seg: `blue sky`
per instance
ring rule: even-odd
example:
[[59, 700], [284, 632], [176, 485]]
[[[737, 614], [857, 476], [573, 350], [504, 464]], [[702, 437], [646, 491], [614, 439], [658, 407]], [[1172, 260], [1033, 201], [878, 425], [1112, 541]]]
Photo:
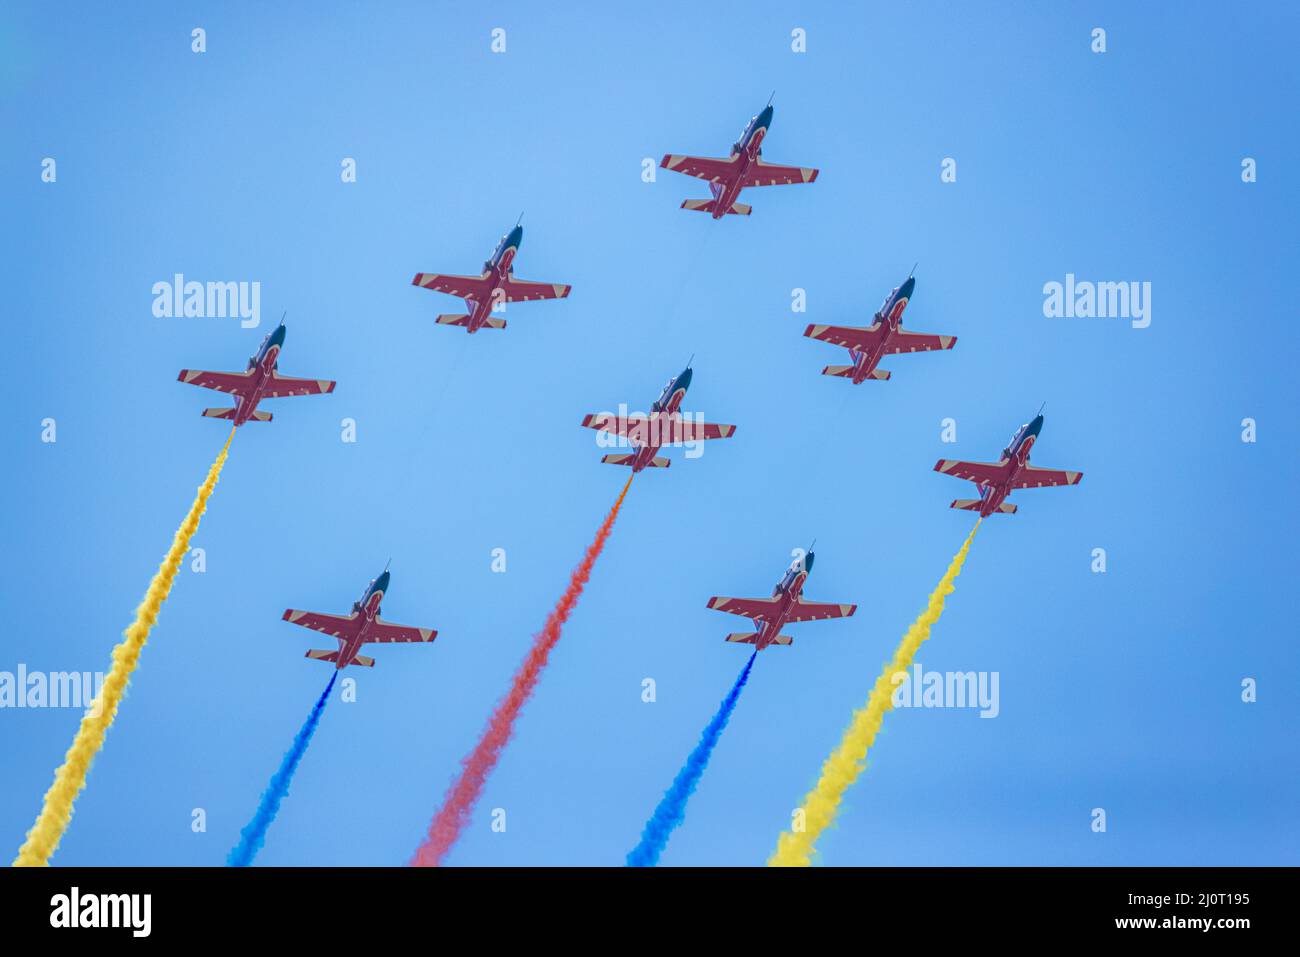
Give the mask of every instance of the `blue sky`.
[[[303, 657], [314, 636], [278, 620], [285, 606], [343, 613], [391, 555], [387, 619], [440, 630], [433, 646], [380, 648], [352, 703], [332, 702], [260, 857], [266, 865], [398, 864], [406, 860], [627, 473], [602, 464], [584, 413], [648, 403], [694, 353], [689, 408], [739, 429], [699, 458], [643, 475], [451, 864], [619, 864], [748, 654], [721, 638], [744, 623], [705, 608], [709, 595], [765, 596], [797, 547], [818, 538], [809, 598], [859, 603], [854, 619], [794, 626], [795, 645], [764, 652], [663, 864], [760, 864], [972, 523], [946, 505], [972, 488], [931, 470], [938, 457], [994, 458], [1014, 429], [1048, 402], [1035, 462], [1085, 471], [1080, 487], [1017, 493], [1020, 514], [984, 523], [945, 615], [918, 658], [927, 669], [999, 672], [1000, 716], [959, 709], [893, 712], [822, 853], [826, 864], [1295, 864], [1300, 850], [1293, 550], [1296, 314], [1289, 281], [1296, 237], [1294, 7], [1265, 3], [1223, 14], [1198, 4], [1016, 5], [1002, 12], [959, 3], [553, 6], [498, 5], [138, 6], [125, 10], [10, 3], [0, 18], [2, 244], [7, 302], [3, 589], [9, 616], [0, 670], [101, 670], [226, 432], [198, 415], [216, 396], [175, 382], [181, 367], [238, 370], [280, 313], [289, 311], [283, 372], [338, 379], [334, 395], [270, 402], [276, 421], [242, 428], [198, 536], [208, 571], [181, 572], [55, 863], [219, 865], [329, 673]], [[640, 161], [666, 153], [722, 154], [775, 89], [767, 160], [820, 167], [815, 185], [747, 191], [754, 215], [718, 222], [677, 209], [704, 184], [666, 172], [645, 184]], [[409, 285], [415, 271], [473, 272], [523, 210], [519, 277], [574, 284], [570, 300], [509, 307], [509, 330], [469, 336], [431, 321], [456, 302]], [[909, 327], [959, 336], [953, 352], [889, 359], [893, 381], [852, 386], [817, 374], [842, 354], [799, 335], [807, 321], [860, 325], [917, 261]], [[79, 720], [72, 710], [2, 710], [0, 829], [17, 848]], [[155, 319], [150, 288], [174, 275], [262, 283], [262, 328], [227, 319]], [[1042, 288], [1065, 278], [1152, 283], [1152, 322], [1044, 318]], [[342, 158], [357, 159], [358, 182], [340, 183]], [[1242, 158], [1258, 160], [1258, 183], [1241, 182]], [[1090, 52], [1092, 28], [1107, 29], [1107, 53]], [[206, 28], [208, 52], [190, 52], [193, 27]], [[40, 181], [42, 158], [57, 159], [57, 183]], [[39, 441], [44, 417], [57, 419], [57, 443]], [[1242, 679], [1258, 680], [1258, 702], [1241, 702]], [[957, 183], [939, 181], [944, 157], [957, 160]], [[340, 441], [342, 418], [356, 419], [358, 442]], [[1107, 833], [1090, 831], [1094, 807], [1107, 809]], [[792, 29], [807, 30], [807, 53], [790, 51]], [[506, 29], [506, 53], [490, 52], [492, 28]], [[508, 572], [491, 572], [492, 549], [506, 549]], [[1258, 442], [1240, 441], [1245, 417], [1258, 421]], [[807, 313], [791, 312], [793, 288], [807, 290]]]

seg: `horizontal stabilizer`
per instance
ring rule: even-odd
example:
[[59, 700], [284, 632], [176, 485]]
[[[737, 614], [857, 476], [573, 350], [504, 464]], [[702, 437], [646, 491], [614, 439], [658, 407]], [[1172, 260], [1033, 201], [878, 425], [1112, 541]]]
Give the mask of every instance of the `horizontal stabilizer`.
[[[832, 365], [824, 368], [822, 374], [836, 376], [852, 378], [853, 374], [853, 366], [846, 366]], [[865, 377], [870, 380], [887, 381], [891, 376], [891, 372], [886, 370], [875, 369]]]
[[338, 659], [338, 651], [313, 650], [306, 651], [305, 656], [310, 659], [331, 662], [336, 662]]
[[356, 665], [368, 667], [374, 667], [375, 663], [373, 658], [364, 655], [356, 654], [351, 663]]
[[[681, 205], [682, 209], [705, 212], [711, 214], [715, 212], [717, 208], [716, 200], [687, 199]], [[750, 215], [752, 207], [747, 204], [735, 202], [726, 210], [726, 214], [745, 215]]]
[[[634, 454], [626, 453], [620, 454], [609, 454], [602, 457], [601, 461], [606, 464], [625, 465], [630, 466], [635, 456]], [[671, 462], [668, 458], [661, 456], [656, 456], [651, 462], [649, 467], [662, 468], [666, 468], [670, 466]]]
[[233, 420], [237, 409], [231, 408], [209, 408], [203, 410], [202, 415], [206, 417], [229, 420]]
[[[727, 635], [726, 641], [740, 643], [755, 644], [758, 637], [758, 632], [744, 632], [742, 633], [734, 633]], [[792, 637], [785, 635], [778, 635], [770, 644], [787, 646], [792, 644]]]
[[[975, 511], [979, 511], [982, 507], [982, 503], [979, 499], [971, 500], [965, 500], [959, 499], [951, 503], [950, 507], [956, 509]], [[1005, 514], [1014, 514], [1017, 510], [1017, 505], [1004, 502], [998, 507], [997, 512]]]
[[436, 317], [436, 323], [457, 326], [466, 326], [471, 316], [464, 314], [441, 314]]

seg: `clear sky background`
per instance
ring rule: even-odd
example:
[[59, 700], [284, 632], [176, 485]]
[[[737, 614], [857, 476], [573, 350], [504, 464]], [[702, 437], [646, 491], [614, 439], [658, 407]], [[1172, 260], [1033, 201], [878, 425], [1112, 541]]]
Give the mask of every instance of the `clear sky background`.
[[[893, 712], [821, 855], [827, 864], [1297, 864], [1296, 523], [1296, 13], [1293, 5], [912, 3], [573, 4], [93, 5], [7, 4], [1, 18], [0, 268], [6, 293], [4, 526], [2, 670], [101, 670], [228, 430], [198, 413], [222, 398], [175, 382], [181, 367], [237, 371], [286, 309], [285, 374], [338, 379], [334, 395], [268, 402], [276, 421], [242, 428], [194, 544], [207, 550], [207, 573], [181, 572], [54, 863], [220, 865], [329, 674], [303, 652], [330, 644], [278, 619], [287, 606], [342, 614], [391, 555], [387, 619], [440, 630], [434, 645], [378, 648], [376, 669], [349, 669], [359, 700], [331, 702], [259, 861], [282, 866], [405, 862], [627, 474], [602, 463], [584, 413], [648, 404], [694, 353], [688, 408], [739, 427], [733, 439], [636, 479], [612, 538], [451, 864], [619, 865], [749, 652], [721, 639], [747, 623], [704, 607], [710, 595], [766, 596], [798, 547], [818, 538], [809, 598], [859, 603], [854, 619], [792, 626], [795, 645], [763, 652], [664, 864], [760, 864], [973, 522], [947, 505], [974, 487], [931, 471], [939, 457], [995, 459], [1013, 430], [1048, 402], [1035, 463], [1085, 471], [1080, 487], [1016, 493], [1019, 515], [988, 520], [921, 662], [927, 669], [999, 672], [1001, 715], [942, 709]], [[671, 152], [721, 156], [775, 89], [767, 160], [820, 167], [815, 185], [746, 191], [754, 215], [719, 222], [677, 208], [706, 185], [666, 171], [643, 183], [641, 161]], [[893, 381], [854, 386], [817, 374], [844, 353], [800, 336], [806, 322], [861, 324], [918, 261], [908, 327], [960, 337], [953, 352], [887, 359]], [[415, 271], [473, 273], [523, 210], [518, 277], [574, 284], [568, 301], [509, 306], [505, 333], [434, 326], [457, 301], [410, 286]], [[78, 712], [0, 710], [0, 835], [16, 850], [75, 731]], [[243, 330], [235, 319], [155, 319], [150, 287], [178, 272], [192, 279], [262, 282], [262, 328]], [[1081, 279], [1152, 283], [1152, 323], [1043, 317], [1043, 284], [1071, 272]], [[342, 158], [357, 159], [358, 183], [340, 183]], [[208, 53], [191, 53], [191, 28], [206, 28]], [[44, 417], [58, 420], [57, 444], [39, 441]], [[41, 183], [41, 158], [57, 159], [57, 183]], [[1241, 182], [1242, 158], [1258, 160], [1258, 183]], [[1108, 52], [1090, 52], [1092, 28], [1106, 28]], [[1241, 702], [1242, 679], [1258, 680], [1258, 703]], [[490, 52], [492, 28], [506, 29], [507, 53]], [[939, 181], [944, 157], [957, 160], [957, 183]], [[357, 420], [357, 443], [340, 441], [342, 418]], [[792, 29], [807, 30], [807, 53], [790, 51]], [[792, 289], [807, 290], [807, 313], [791, 312]], [[492, 549], [506, 549], [508, 572], [491, 572]], [[1258, 420], [1258, 442], [1240, 440], [1245, 417]], [[1093, 548], [1107, 550], [1107, 573], [1091, 572]]]

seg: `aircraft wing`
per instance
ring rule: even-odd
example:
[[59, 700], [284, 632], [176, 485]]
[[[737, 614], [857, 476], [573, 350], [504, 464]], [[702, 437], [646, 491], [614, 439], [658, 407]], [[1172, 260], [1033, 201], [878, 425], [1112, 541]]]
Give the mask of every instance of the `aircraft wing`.
[[735, 167], [735, 157], [724, 158], [711, 158], [669, 154], [662, 158], [660, 167], [715, 183], [719, 183], [732, 177]]
[[957, 340], [955, 336], [927, 334], [900, 330], [891, 336], [884, 349], [884, 354], [888, 355], [924, 351], [933, 351], [951, 349]]
[[286, 621], [339, 638], [348, 638], [359, 628], [359, 619], [356, 613], [346, 616], [341, 616], [290, 609], [286, 609], [282, 617]]
[[935, 470], [949, 475], [975, 482], [982, 485], [996, 483], [1004, 477], [1006, 469], [1005, 463], [995, 463], [973, 462], [954, 460], [941, 460], [935, 465]]
[[504, 294], [504, 302], [512, 302], [566, 298], [571, 290], [571, 285], [519, 280], [512, 277], [506, 279], [500, 286]]
[[490, 295], [491, 283], [480, 276], [465, 276], [457, 275], [417, 273], [412, 281], [413, 284], [423, 288], [445, 293], [464, 299], [483, 301]]
[[753, 599], [715, 596], [710, 598], [707, 606], [713, 609], [753, 619], [763, 619], [772, 617], [777, 602], [776, 598], [761, 598]]
[[289, 377], [273, 373], [272, 377], [262, 393], [262, 397], [269, 398], [321, 394], [329, 393], [334, 390], [336, 382], [332, 380], [323, 380]]
[[229, 373], [184, 369], [178, 374], [178, 381], [234, 395], [244, 395], [251, 391], [251, 370], [241, 373]]
[[432, 642], [438, 633], [434, 630], [395, 624], [378, 617], [366, 634], [365, 643], [393, 643]]
[[878, 345], [883, 335], [882, 325], [878, 322], [869, 327], [851, 327], [811, 324], [804, 330], [804, 336], [859, 351], [865, 351]]
[[1061, 486], [1078, 484], [1081, 480], [1082, 472], [1043, 468], [1027, 465], [1016, 477], [1011, 487], [1015, 489]]
[[749, 167], [742, 182], [742, 186], [749, 187], [776, 185], [788, 185], [812, 182], [818, 177], [819, 169], [766, 163], [760, 157]]
[[856, 604], [849, 604], [810, 602], [801, 599], [794, 607], [786, 620], [788, 622], [799, 622], [848, 617], [852, 616], [856, 610]]
[[727, 438], [733, 435], [737, 426], [685, 420], [681, 415], [632, 415], [620, 417], [614, 414], [588, 414], [582, 421], [582, 426], [623, 436], [638, 444], [666, 445], [699, 440]]

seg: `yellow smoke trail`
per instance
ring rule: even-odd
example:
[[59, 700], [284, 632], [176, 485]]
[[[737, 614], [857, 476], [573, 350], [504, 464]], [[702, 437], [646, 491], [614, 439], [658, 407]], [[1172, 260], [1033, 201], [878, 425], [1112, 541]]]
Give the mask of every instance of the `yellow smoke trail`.
[[780, 835], [776, 850], [768, 862], [768, 866], [809, 866], [816, 842], [823, 831], [833, 823], [844, 794], [865, 767], [866, 756], [881, 726], [885, 713], [893, 707], [894, 674], [907, 672], [917, 651], [943, 612], [946, 596], [954, 590], [954, 582], [961, 570], [980, 522], [978, 520], [929, 598], [926, 609], [910, 626], [890, 661], [877, 679], [865, 706], [856, 711], [838, 746], [825, 761], [817, 785], [806, 795], [801, 808], [804, 826], [802, 830], [789, 830]]
[[175, 534], [173, 543], [150, 584], [133, 622], [125, 631], [123, 640], [113, 648], [111, 669], [100, 692], [83, 718], [75, 738], [44, 797], [43, 807], [13, 863], [14, 866], [46, 866], [70, 821], [74, 801], [84, 785], [92, 760], [101, 747], [150, 632], [166, 599], [224, 465], [234, 433], [234, 429], [211, 467], [185, 519]]

